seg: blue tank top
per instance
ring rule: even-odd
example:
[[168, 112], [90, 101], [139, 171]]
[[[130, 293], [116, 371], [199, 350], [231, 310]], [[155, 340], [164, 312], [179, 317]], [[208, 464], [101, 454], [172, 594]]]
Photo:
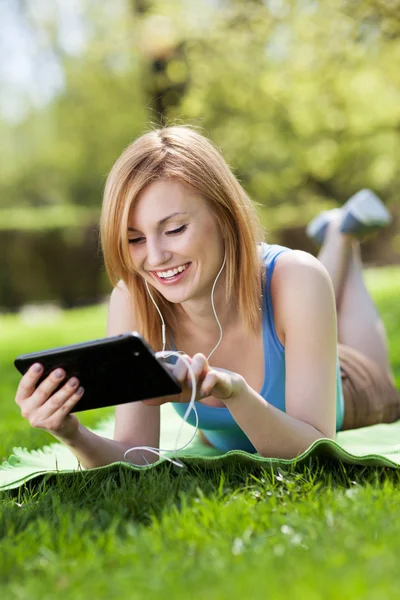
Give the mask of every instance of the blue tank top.
[[[267, 288], [263, 296], [262, 319], [263, 342], [265, 363], [265, 376], [260, 395], [273, 406], [285, 412], [286, 408], [285, 403], [285, 349], [280, 342], [276, 334], [271, 296], [271, 280], [277, 258], [282, 253], [292, 249], [274, 244], [270, 245], [262, 242], [263, 258], [266, 266], [267, 276]], [[227, 407], [215, 407], [196, 402], [195, 406], [198, 414], [199, 427], [214, 446], [223, 451], [239, 449], [254, 453], [256, 450], [234, 419]], [[336, 431], [340, 430], [343, 422], [344, 410], [343, 394], [339, 359], [337, 354], [336, 417]], [[179, 415], [183, 418], [189, 403], [171, 403]], [[195, 426], [196, 418], [193, 409], [186, 420], [188, 424]], [[174, 363], [178, 358], [174, 357]]]

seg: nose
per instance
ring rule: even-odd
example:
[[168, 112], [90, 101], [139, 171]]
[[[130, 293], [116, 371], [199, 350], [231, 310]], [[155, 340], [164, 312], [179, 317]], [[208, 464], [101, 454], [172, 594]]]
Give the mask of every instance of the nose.
[[162, 246], [157, 240], [153, 240], [147, 239], [147, 265], [150, 270], [156, 270], [164, 264], [169, 261], [169, 254]]

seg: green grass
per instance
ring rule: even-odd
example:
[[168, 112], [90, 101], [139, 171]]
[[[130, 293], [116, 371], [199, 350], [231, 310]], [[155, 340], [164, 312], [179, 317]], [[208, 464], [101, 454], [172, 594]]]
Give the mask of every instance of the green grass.
[[156, 473], [123, 474], [117, 471], [106, 479], [86, 472], [79, 482], [56, 480], [34, 493], [25, 492], [16, 498], [4, 497], [1, 518], [0, 568], [3, 598], [79, 599], [94, 598], [205, 598], [292, 598], [397, 598], [400, 581], [398, 549], [400, 526], [398, 511], [400, 474], [395, 470], [381, 475], [374, 469], [331, 473], [315, 467], [301, 473], [265, 472], [236, 474], [213, 471], [206, 476], [198, 471], [179, 473], [167, 466]]
[[[0, 461], [8, 456], [14, 446], [23, 446], [31, 450], [55, 440], [49, 434], [33, 429], [27, 421], [21, 418], [20, 410], [14, 401], [17, 388], [21, 377], [13, 364], [15, 358], [19, 355], [54, 347], [81, 342], [106, 336], [107, 305], [103, 304], [91, 308], [77, 309], [61, 312], [58, 318], [43, 318], [36, 322], [31, 318], [31, 323], [25, 321], [21, 315], [0, 315], [0, 338], [2, 342], [0, 348], [0, 404], [1, 408], [0, 431]], [[113, 408], [84, 412], [80, 418], [84, 425], [92, 426], [100, 419], [113, 413]]]
[[[29, 486], [17, 492], [3, 492], [1, 496], [0, 527], [0, 575], [2, 599], [33, 599], [139, 598], [200, 599], [287, 598], [294, 599], [378, 599], [397, 598], [400, 587], [399, 549], [400, 529], [400, 472], [396, 470], [313, 464], [300, 470], [272, 471], [254, 467], [252, 471], [227, 468], [223, 471], [214, 468], [206, 472], [192, 466], [184, 471], [164, 462], [156, 472], [127, 472], [116, 466], [111, 475], [87, 471], [76, 477], [55, 476], [35, 487]], [[61, 321], [28, 328], [16, 315], [0, 317], [0, 332], [3, 342], [0, 354], [0, 392], [1, 404], [0, 439], [3, 455], [10, 454], [13, 444], [32, 448], [48, 443], [52, 438], [46, 434], [34, 431], [21, 417], [13, 399], [19, 376], [11, 363], [16, 355], [38, 349], [105, 336], [106, 305], [63, 313]], [[400, 268], [368, 270], [366, 280], [388, 330], [391, 357], [398, 385], [400, 380]], [[92, 425], [110, 411], [92, 411], [83, 415], [85, 424]]]

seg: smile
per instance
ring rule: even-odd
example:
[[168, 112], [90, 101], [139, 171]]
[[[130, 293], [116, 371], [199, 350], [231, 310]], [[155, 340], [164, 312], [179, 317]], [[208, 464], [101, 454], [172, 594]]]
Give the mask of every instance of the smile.
[[183, 278], [183, 273], [187, 274], [186, 273], [189, 269], [192, 263], [189, 262], [176, 268], [165, 271], [154, 271], [153, 274], [158, 280], [164, 283], [174, 283], [178, 281]]

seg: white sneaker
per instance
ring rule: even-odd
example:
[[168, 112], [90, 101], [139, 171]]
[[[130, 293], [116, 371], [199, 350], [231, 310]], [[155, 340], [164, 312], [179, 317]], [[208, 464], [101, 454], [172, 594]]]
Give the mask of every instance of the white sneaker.
[[335, 209], [327, 210], [323, 211], [316, 216], [306, 227], [306, 233], [309, 238], [313, 240], [316, 245], [322, 246], [324, 241], [327, 228], [332, 219], [338, 214], [342, 212], [342, 208], [333, 208]]
[[378, 196], [368, 189], [362, 189], [350, 198], [343, 206], [344, 213], [344, 217], [340, 227], [341, 233], [350, 233], [357, 236], [361, 236], [388, 225], [392, 222], [392, 217], [390, 213]]
[[329, 223], [340, 212], [344, 215], [340, 228], [341, 233], [350, 233], [356, 237], [363, 238], [379, 229], [388, 225], [392, 222], [392, 217], [390, 213], [378, 196], [368, 189], [363, 189], [358, 192], [347, 200], [342, 207], [329, 210], [323, 211], [318, 215], [307, 225], [306, 230], [307, 236], [314, 241], [316, 245], [322, 246]]

